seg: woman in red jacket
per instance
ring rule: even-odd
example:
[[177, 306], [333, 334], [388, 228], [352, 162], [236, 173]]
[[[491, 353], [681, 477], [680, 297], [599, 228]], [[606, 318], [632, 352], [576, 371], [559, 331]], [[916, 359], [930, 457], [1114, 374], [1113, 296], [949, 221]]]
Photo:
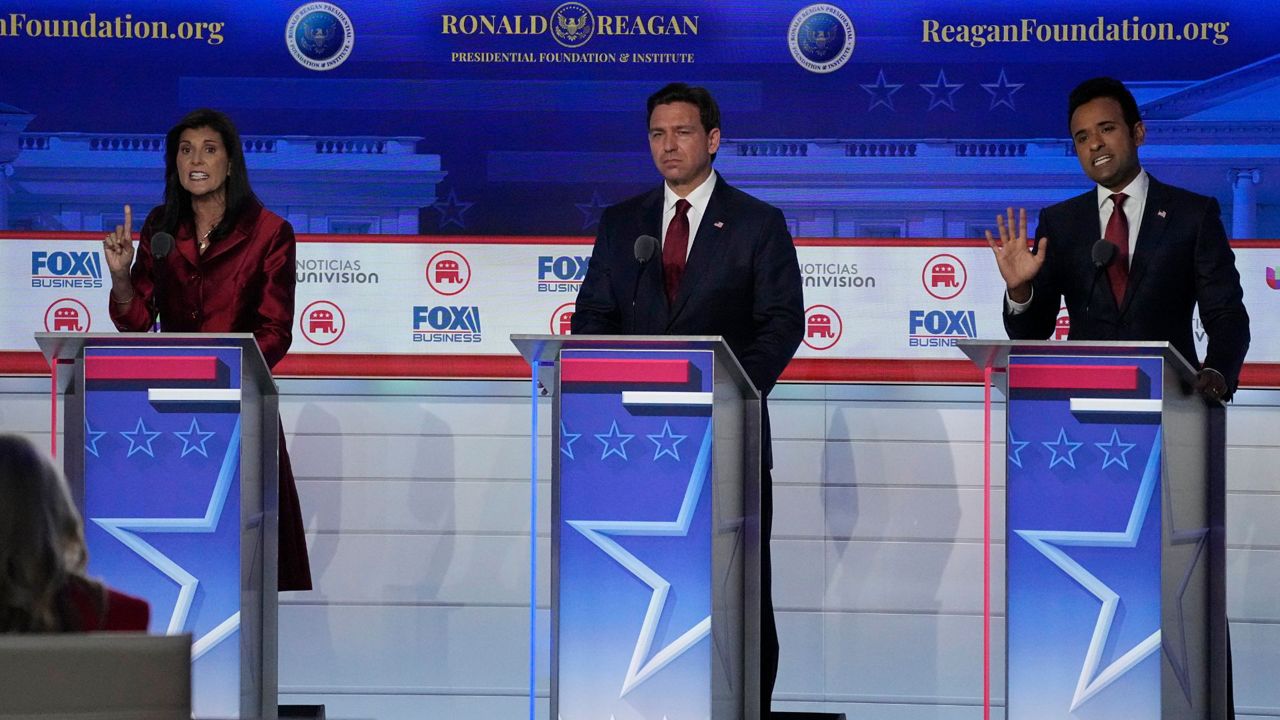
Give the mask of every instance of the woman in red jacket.
[[143, 600], [112, 590], [86, 576], [87, 556], [81, 520], [73, 504], [64, 478], [54, 465], [21, 436], [0, 434], [0, 632], [65, 632], [106, 630], [147, 631], [150, 606]]
[[[268, 365], [274, 368], [291, 345], [295, 287], [295, 237], [290, 223], [264, 208], [250, 187], [240, 136], [228, 117], [220, 112], [203, 108], [190, 113], [166, 134], [164, 204], [150, 211], [140, 230], [135, 262], [131, 206], [124, 206], [125, 222], [104, 238], [104, 249], [112, 280], [110, 315], [120, 331], [145, 332], [159, 325], [164, 332], [253, 333]], [[312, 587], [298, 496], [281, 428], [279, 483], [279, 590], [306, 590]], [[168, 246], [161, 253], [161, 233], [169, 235]]]

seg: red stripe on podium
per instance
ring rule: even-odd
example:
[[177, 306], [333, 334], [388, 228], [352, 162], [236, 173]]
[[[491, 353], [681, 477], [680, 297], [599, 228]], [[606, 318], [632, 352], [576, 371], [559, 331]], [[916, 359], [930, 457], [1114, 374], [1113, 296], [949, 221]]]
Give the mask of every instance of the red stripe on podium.
[[686, 360], [616, 359], [574, 359], [561, 360], [561, 382], [600, 382], [648, 384], [659, 383], [688, 383], [690, 375], [690, 363]]
[[1010, 365], [1008, 372], [1009, 388], [1065, 390], [1103, 390], [1134, 391], [1138, 389], [1138, 366], [1098, 365]]
[[216, 357], [204, 356], [94, 356], [85, 358], [85, 380], [181, 380], [212, 381], [218, 378], [218, 361]]

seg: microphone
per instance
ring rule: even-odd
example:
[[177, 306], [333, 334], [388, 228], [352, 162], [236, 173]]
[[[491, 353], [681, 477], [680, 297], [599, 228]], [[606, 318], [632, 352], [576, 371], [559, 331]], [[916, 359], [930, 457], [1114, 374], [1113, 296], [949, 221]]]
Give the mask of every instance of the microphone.
[[659, 246], [659, 241], [654, 237], [650, 235], [641, 235], [636, 239], [633, 250], [635, 259], [642, 265], [648, 262], [656, 252]]
[[160, 315], [162, 288], [163, 282], [166, 275], [164, 260], [173, 248], [175, 241], [171, 234], [162, 231], [151, 235], [151, 250], [154, 261], [152, 267], [153, 293], [152, 298], [156, 312], [156, 320], [154, 328], [157, 332], [160, 328]]
[[1091, 255], [1095, 268], [1102, 269], [1107, 268], [1113, 262], [1117, 252], [1116, 246], [1104, 238], [1098, 241], [1092, 246]]
[[1085, 316], [1088, 317], [1094, 291], [1099, 277], [1114, 261], [1118, 251], [1114, 244], [1103, 238], [1093, 244], [1091, 251], [1091, 256], [1095, 269], [1086, 303]]
[[635, 307], [640, 280], [644, 273], [648, 263], [657, 252], [659, 245], [658, 239], [648, 234], [637, 237], [633, 247], [633, 254], [638, 264], [631, 302], [630, 329], [634, 332], [635, 322]]

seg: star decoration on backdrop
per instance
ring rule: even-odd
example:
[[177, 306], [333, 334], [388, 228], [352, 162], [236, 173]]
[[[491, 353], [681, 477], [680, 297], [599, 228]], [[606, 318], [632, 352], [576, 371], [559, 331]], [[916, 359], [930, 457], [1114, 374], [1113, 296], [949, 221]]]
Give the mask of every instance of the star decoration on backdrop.
[[98, 441], [104, 436], [108, 434], [106, 431], [93, 431], [86, 416], [84, 423], [85, 425], [85, 450], [96, 457], [100, 457], [96, 446]]
[[136, 453], [141, 452], [154, 458], [154, 453], [151, 446], [152, 442], [163, 433], [156, 431], [151, 431], [146, 428], [143, 420], [140, 416], [134, 431], [120, 431], [120, 434], [127, 438], [131, 444], [126, 457], [131, 457]]
[[[194, 518], [89, 518], [96, 524], [177, 584], [180, 589], [165, 633], [172, 635], [184, 632], [199, 582], [199, 579], [155, 547], [140, 537], [137, 533], [211, 533], [216, 530], [227, 500], [239, 461], [240, 443], [240, 421], [236, 420], [207, 508], [203, 516]], [[239, 626], [240, 612], [236, 611], [194, 642], [192, 648], [192, 661], [197, 659], [234, 633]]]
[[1068, 465], [1071, 469], [1075, 469], [1074, 452], [1084, 443], [1069, 441], [1065, 433], [1065, 428], [1061, 428], [1058, 438], [1055, 442], [1043, 441], [1041, 443], [1053, 453], [1049, 466], [1051, 469], [1061, 463]]
[[679, 462], [678, 446], [680, 442], [687, 438], [687, 435], [676, 435], [671, 432], [670, 423], [666, 420], [661, 434], [651, 434], [646, 436], [656, 445], [655, 449], [654, 460], [657, 460], [667, 454]]
[[963, 85], [959, 83], [948, 83], [944, 70], [940, 69], [936, 82], [932, 84], [920, 84], [920, 87], [930, 94], [930, 101], [928, 110], [932, 111], [935, 107], [944, 107], [955, 112], [954, 95]]
[[601, 461], [615, 454], [621, 457], [624, 461], [628, 460], [625, 449], [625, 445], [635, 436], [632, 434], [626, 434], [620, 433], [617, 422], [614, 421], [609, 432], [602, 434], [595, 434], [595, 436], [603, 445]]
[[1161, 437], [1158, 429], [1126, 527], [1123, 531], [1083, 531], [1017, 530], [1013, 531], [1051, 562], [1102, 602], [1076, 686], [1069, 712], [1074, 712], [1085, 702], [1112, 683], [1161, 646], [1161, 631], [1159, 627], [1143, 640], [1122, 654], [1104, 669], [1098, 670], [1104, 649], [1107, 645], [1120, 598], [1118, 594], [1063, 551], [1064, 546], [1132, 549], [1137, 546], [1158, 477], [1160, 458]]
[[870, 94], [872, 98], [868, 110], [870, 111], [881, 105], [887, 108], [891, 111], [895, 111], [892, 95], [902, 88], [903, 84], [891, 84], [887, 82], [884, 70], [880, 68], [876, 82], [871, 84], [860, 84], [860, 87]]
[[597, 191], [593, 190], [591, 199], [589, 203], [575, 203], [576, 208], [583, 213], [583, 221], [581, 229], [585, 231], [599, 224], [604, 210], [607, 208], [608, 204], [604, 202]]
[[575, 459], [572, 444], [581, 437], [581, 433], [569, 433], [562, 419], [560, 423], [560, 436], [564, 441], [560, 447], [560, 451], [570, 459]]
[[455, 190], [451, 189], [447, 197], [434, 203], [432, 207], [441, 214], [438, 228], [442, 230], [452, 224], [462, 229], [466, 229], [464, 214], [475, 203], [459, 201]]
[[206, 442], [217, 433], [210, 431], [208, 432], [200, 430], [197, 419], [193, 416], [190, 428], [185, 432], [175, 432], [173, 433], [183, 441], [183, 448], [181, 453], [181, 457], [185, 457], [189, 452], [196, 452], [207, 458], [208, 454], [205, 446]]
[[650, 652], [670, 589], [670, 583], [620, 545], [613, 536], [687, 537], [703, 488], [706, 484], [710, 468], [712, 428], [708, 425], [697, 457], [695, 461], [681, 506], [674, 521], [637, 521], [571, 520], [567, 523], [652, 589], [650, 599], [619, 696], [620, 699], [710, 634], [711, 619], [708, 615], [650, 658]]
[[1012, 449], [1007, 459], [1019, 468], [1024, 467], [1019, 454], [1031, 443], [1028, 441], [1017, 441], [1015, 436], [1011, 429], [1008, 431], [1008, 446]]
[[1135, 447], [1137, 443], [1125, 443], [1120, 441], [1117, 428], [1113, 430], [1109, 443], [1093, 443], [1106, 454], [1101, 469], [1105, 469], [1113, 464], [1121, 466], [1124, 470], [1128, 470], [1127, 453]]
[[981, 85], [992, 97], [989, 110], [993, 110], [999, 106], [1004, 105], [1010, 109], [1016, 111], [1013, 98], [1013, 94], [1023, 87], [1026, 83], [1010, 83], [1007, 78], [1006, 71], [1002, 68], [996, 83], [982, 83]]

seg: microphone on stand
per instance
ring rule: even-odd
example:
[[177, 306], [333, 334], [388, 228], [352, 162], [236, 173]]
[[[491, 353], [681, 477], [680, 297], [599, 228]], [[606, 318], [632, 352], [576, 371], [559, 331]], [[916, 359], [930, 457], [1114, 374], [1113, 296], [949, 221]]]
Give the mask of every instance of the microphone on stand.
[[152, 298], [156, 311], [156, 320], [153, 330], [160, 330], [160, 315], [162, 288], [167, 275], [165, 259], [174, 246], [174, 239], [171, 234], [161, 231], [152, 235], [150, 245], [153, 258], [152, 271], [153, 291]]
[[1114, 244], [1104, 238], [1094, 243], [1091, 249], [1091, 256], [1095, 269], [1086, 302], [1085, 316], [1088, 317], [1094, 291], [1099, 277], [1114, 261], [1118, 251]]
[[633, 254], [638, 264], [636, 276], [631, 299], [630, 329], [634, 331], [635, 321], [635, 307], [640, 280], [644, 273], [648, 263], [657, 252], [659, 245], [658, 239], [650, 235], [641, 235], [635, 241], [633, 248]]

